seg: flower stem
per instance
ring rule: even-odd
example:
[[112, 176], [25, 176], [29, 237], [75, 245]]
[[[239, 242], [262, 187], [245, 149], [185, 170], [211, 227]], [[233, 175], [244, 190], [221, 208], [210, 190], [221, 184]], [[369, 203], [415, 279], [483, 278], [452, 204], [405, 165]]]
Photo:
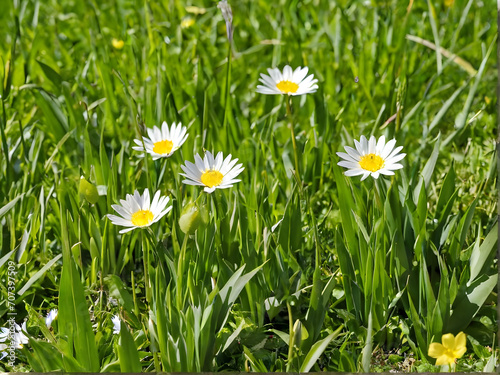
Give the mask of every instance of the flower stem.
[[177, 285], [176, 302], [178, 311], [182, 311], [184, 306], [183, 305], [184, 300], [183, 297], [183, 289], [182, 291], [183, 286], [184, 268], [186, 252], [187, 243], [189, 235], [185, 233], [182, 245], [180, 254], [178, 259], [177, 272]]
[[287, 301], [286, 303], [288, 312], [289, 324], [289, 347], [287, 364], [286, 369], [287, 372], [290, 372], [293, 364], [293, 345], [294, 337], [293, 339], [294, 334], [293, 329], [293, 319], [290, 303]]
[[149, 276], [149, 245], [147, 240], [144, 235], [143, 231], [141, 231], [141, 239], [143, 252], [144, 272], [145, 278], [145, 282], [146, 300], [149, 305], [151, 305], [151, 288]]
[[299, 186], [299, 191], [302, 191], [302, 185], [300, 176], [300, 172], [298, 154], [297, 146], [292, 115], [291, 104], [291, 98], [290, 96], [286, 99], [286, 103], [288, 122], [289, 120], [288, 125], [290, 127], [291, 131], [292, 142], [294, 151], [295, 173], [294, 174], [296, 178], [297, 183]]
[[158, 356], [158, 352], [154, 352], [153, 354], [154, 362], [155, 372], [161, 372], [161, 369], [159, 360]]

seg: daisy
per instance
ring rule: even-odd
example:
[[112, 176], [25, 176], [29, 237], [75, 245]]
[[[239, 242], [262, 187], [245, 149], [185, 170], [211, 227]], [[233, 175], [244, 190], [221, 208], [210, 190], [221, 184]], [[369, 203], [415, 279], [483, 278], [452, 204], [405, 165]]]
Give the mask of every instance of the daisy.
[[337, 152], [337, 155], [344, 160], [340, 161], [338, 165], [349, 169], [345, 173], [346, 176], [352, 176], [363, 175], [361, 181], [365, 179], [370, 175], [377, 180], [380, 174], [387, 175], [394, 175], [393, 171], [404, 167], [397, 162], [403, 159], [407, 155], [403, 153], [399, 154], [403, 147], [401, 146], [394, 148], [396, 141], [394, 138], [385, 144], [385, 137], [381, 136], [377, 142], [374, 136], [370, 137], [368, 142], [365, 136], [361, 136], [360, 142], [354, 140], [356, 149], [345, 145], [346, 153], [341, 152]]
[[11, 346], [12, 346], [18, 349], [22, 349], [24, 344], [27, 344], [29, 341], [28, 337], [22, 332], [27, 332], [26, 323], [25, 321], [20, 327], [17, 323], [14, 323], [14, 329], [12, 333], [10, 329], [4, 327], [0, 328], [0, 342], [2, 343], [6, 341], [10, 338], [11, 342]]
[[308, 70], [307, 66], [303, 68], [299, 67], [292, 71], [292, 69], [289, 65], [285, 65], [282, 74], [278, 68], [268, 69], [269, 76], [261, 73], [261, 78], [258, 80], [265, 85], [263, 86], [258, 84], [256, 92], [264, 94], [276, 94], [301, 95], [315, 92], [318, 88], [317, 79], [313, 79], [314, 75], [312, 74], [306, 77]]
[[22, 332], [27, 332], [26, 321], [22, 324], [21, 328], [20, 326], [16, 324], [15, 327], [16, 331], [14, 335], [14, 339], [15, 347], [19, 349], [23, 348], [23, 345], [28, 343], [29, 341], [28, 337]]
[[119, 233], [123, 234], [136, 228], [147, 227], [156, 222], [171, 210], [172, 206], [167, 207], [170, 198], [166, 196], [160, 197], [160, 191], [157, 191], [151, 203], [150, 200], [149, 190], [145, 189], [142, 197], [136, 189], [133, 195], [127, 193], [126, 200], [120, 200], [121, 205], [112, 205], [112, 208], [122, 216], [120, 217], [115, 215], [109, 214], [107, 216], [113, 224], [128, 227], [128, 228], [121, 230]]
[[223, 161], [223, 155], [220, 151], [215, 158], [208, 150], [206, 152], [203, 160], [198, 154], [195, 157], [195, 165], [187, 160], [185, 164], [180, 166], [185, 173], [180, 174], [188, 179], [182, 181], [184, 184], [193, 185], [205, 186], [204, 191], [210, 194], [218, 188], [220, 189], [232, 187], [234, 183], [242, 181], [238, 179], [235, 179], [244, 169], [241, 164], [235, 165], [238, 159], [231, 160], [231, 155], [228, 155]]
[[137, 146], [131, 147], [135, 150], [140, 151], [145, 151], [152, 155], [154, 161], [163, 157], [169, 157], [184, 143], [188, 136], [186, 127], [183, 127], [181, 123], [177, 125], [173, 122], [169, 130], [168, 124], [164, 121], [162, 124], [161, 129], [155, 125], [152, 130], [148, 128], [147, 131], [149, 138], [143, 136], [144, 146], [142, 141], [137, 139], [134, 140]]

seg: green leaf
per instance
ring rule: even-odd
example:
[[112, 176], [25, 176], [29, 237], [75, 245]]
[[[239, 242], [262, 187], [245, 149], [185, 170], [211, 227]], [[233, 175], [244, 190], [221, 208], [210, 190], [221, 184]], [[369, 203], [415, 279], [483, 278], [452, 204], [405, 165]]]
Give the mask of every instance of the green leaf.
[[473, 250], [469, 261], [470, 265], [470, 275], [469, 280], [467, 284], [470, 285], [480, 274], [484, 274], [483, 269], [486, 263], [488, 268], [492, 266], [488, 261], [494, 257], [496, 248], [495, 245], [498, 239], [498, 230], [497, 226], [494, 226], [480, 246], [474, 246], [474, 250]]
[[222, 300], [230, 304], [234, 303], [236, 299], [249, 280], [262, 268], [264, 264], [263, 264], [246, 274], [242, 276], [241, 275], [246, 265], [244, 265], [237, 270], [230, 278], [224, 286], [220, 291], [219, 294]]
[[80, 179], [79, 190], [79, 198], [81, 202], [85, 198], [89, 203], [94, 204], [98, 201], [99, 197], [99, 195], [97, 189], [94, 185], [90, 183], [82, 176]]
[[451, 242], [449, 248], [450, 260], [458, 261], [459, 257], [459, 253], [464, 245], [467, 234], [474, 215], [475, 208], [478, 202], [479, 198], [478, 196], [468, 207], [465, 215], [461, 218], [457, 227], [454, 231]]
[[330, 278], [325, 286], [321, 278], [321, 269], [316, 268], [313, 275], [313, 282], [311, 295], [308, 310], [306, 314], [304, 326], [305, 325], [309, 333], [309, 337], [305, 339], [302, 347], [303, 351], [309, 349], [314, 341], [319, 337], [327, 310], [327, 305], [329, 304], [333, 289], [335, 287], [336, 283], [334, 276]]
[[60, 140], [55, 147], [53, 152], [49, 159], [45, 162], [44, 167], [45, 172], [47, 172], [49, 168], [52, 164], [55, 157], [61, 148], [62, 146], [75, 131], [75, 129], [74, 129], [69, 132], [66, 133]]
[[45, 266], [33, 275], [26, 283], [21, 290], [18, 291], [19, 296], [22, 296], [40, 277], [44, 275], [47, 270], [62, 257], [62, 254], [60, 254], [48, 262]]
[[11, 209], [12, 209], [18, 200], [24, 196], [24, 193], [22, 193], [8, 203], [0, 209], [0, 218], [1, 218]]
[[484, 368], [483, 367], [483, 372], [486, 373], [490, 372], [491, 373], [495, 372], [495, 369], [498, 364], [497, 365], [496, 354], [498, 352], [494, 351], [493, 351], [492, 355], [491, 355], [486, 364]]
[[481, 81], [482, 76], [486, 66], [487, 61], [496, 44], [494, 39], [492, 40], [484, 58], [482, 61], [480, 66], [474, 79], [475, 79], [474, 84], [470, 88], [469, 93], [462, 110], [457, 116], [455, 120], [455, 128], [460, 129], [464, 127], [466, 123], [475, 94], [479, 85]]
[[469, 83], [469, 81], [466, 81], [463, 85], [458, 88], [446, 101], [433, 119], [430, 125], [429, 126], [428, 132], [430, 133], [432, 129], [434, 129], [439, 123], [443, 117], [448, 111], [449, 109], [463, 90]]
[[264, 364], [261, 359], [256, 359], [252, 353], [247, 347], [243, 345], [243, 349], [245, 358], [249, 361], [252, 367], [251, 366], [251, 371], [255, 372], [268, 373], [269, 371]]
[[277, 335], [286, 345], [288, 345], [290, 341], [290, 335], [282, 331], [274, 329], [269, 330], [271, 331]]
[[356, 249], [358, 244], [355, 236], [355, 232], [352, 219], [352, 210], [355, 206], [352, 196], [352, 194], [346, 183], [344, 175], [341, 173], [341, 169], [336, 164], [333, 168], [334, 175], [338, 191], [338, 199], [342, 220], [342, 227], [344, 235], [347, 240], [347, 247], [350, 249]]
[[104, 278], [104, 281], [109, 290], [110, 296], [118, 300], [120, 304], [125, 310], [129, 316], [133, 321], [134, 325], [139, 326], [140, 323], [134, 312], [134, 303], [133, 298], [130, 294], [120, 278], [116, 275], [109, 275]]
[[107, 100], [107, 98], [102, 98], [95, 101], [88, 106], [87, 111], [89, 112]]
[[339, 328], [329, 335], [324, 339], [317, 342], [313, 345], [308, 353], [305, 358], [300, 368], [299, 372], [308, 372], [316, 362], [317, 360], [323, 353], [331, 341], [339, 335], [344, 327], [342, 324]]
[[436, 139], [434, 147], [431, 155], [424, 167], [422, 171], [421, 176], [418, 183], [416, 188], [415, 188], [413, 197], [415, 202], [417, 202], [419, 197], [421, 188], [425, 184], [426, 190], [429, 190], [429, 186], [434, 170], [439, 155], [439, 151], [441, 142], [441, 134], [439, 133]]
[[58, 352], [54, 346], [47, 342], [36, 340], [30, 337], [29, 341], [30, 345], [33, 350], [32, 355], [26, 356], [34, 371], [39, 372], [52, 372], [60, 370], [63, 368], [62, 359], [62, 355]]
[[66, 211], [61, 205], [61, 218], [60, 216], [63, 251], [63, 264], [60, 284], [58, 318], [60, 335], [67, 340], [66, 353], [71, 354], [75, 351], [76, 359], [84, 369], [84, 371], [93, 372], [99, 371], [99, 359], [87, 303], [85, 297], [83, 286], [80, 280], [80, 276], [71, 255], [68, 236]]
[[17, 249], [14, 249], [8, 253], [3, 257], [0, 260], [0, 268], [6, 263]]
[[483, 305], [486, 300], [490, 295], [497, 284], [498, 274], [490, 275], [482, 275], [464, 289], [460, 291], [456, 298], [455, 302], [453, 306], [453, 311], [450, 318], [449, 330], [452, 332], [456, 332], [463, 331], [468, 325]]
[[456, 188], [455, 179], [456, 181], [456, 174], [454, 169], [454, 165], [452, 164], [443, 182], [436, 207], [436, 211], [435, 218], [441, 221], [447, 217], [450, 209], [452, 208], [448, 208], [450, 200], [455, 196]]
[[60, 75], [52, 68], [48, 65], [38, 60], [34, 60], [40, 65], [45, 75], [56, 87], [60, 87], [63, 80], [62, 79]]
[[61, 105], [55, 97], [43, 89], [36, 86], [37, 91], [34, 92], [37, 100], [37, 103], [41, 108], [45, 116], [45, 124], [47, 128], [51, 130], [50, 134], [55, 139], [62, 139], [69, 130], [68, 120], [61, 107]]
[[365, 343], [365, 344], [362, 350], [362, 356], [361, 361], [363, 372], [367, 373], [370, 372], [370, 366], [372, 354], [373, 342], [373, 334], [372, 313], [371, 308], [368, 317], [367, 337]]
[[122, 321], [120, 325], [120, 336], [118, 344], [116, 345], [118, 356], [120, 363], [120, 368], [121, 372], [140, 373], [142, 370], [142, 368], [136, 345], [133, 338], [128, 329], [125, 323]]

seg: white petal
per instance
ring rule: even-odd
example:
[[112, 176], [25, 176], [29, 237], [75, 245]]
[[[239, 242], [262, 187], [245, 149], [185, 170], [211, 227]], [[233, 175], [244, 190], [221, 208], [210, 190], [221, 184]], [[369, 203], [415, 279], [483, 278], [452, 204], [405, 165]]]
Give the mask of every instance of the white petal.
[[368, 145], [368, 154], [374, 154], [376, 151], [376, 138], [372, 135], [369, 140]]
[[370, 174], [370, 173], [365, 172], [365, 173], [362, 177], [360, 181], [362, 181], [366, 179]]
[[363, 174], [365, 174], [370, 175], [366, 171], [362, 169], [352, 169], [345, 171], [344, 175], [345, 174], [347, 176], [355, 176]]
[[381, 174], [386, 175], [394, 175], [395, 173], [390, 170], [389, 170], [385, 168], [384, 168], [377, 171]]
[[359, 161], [361, 157], [361, 156], [357, 151], [357, 150], [349, 146], [345, 146], [344, 148], [348, 155], [349, 153], [350, 157], [356, 161]]
[[146, 188], [143, 193], [142, 200], [142, 210], [149, 210], [150, 208], [150, 199], [149, 190]]
[[155, 194], [153, 198], [152, 202], [150, 206], [150, 211], [153, 212], [154, 215], [160, 198], [160, 195], [161, 193], [159, 189]]
[[262, 86], [258, 85], [256, 91], [258, 93], [268, 95], [280, 95], [283, 93], [277, 89], [271, 89], [267, 87]]
[[284, 79], [281, 73], [278, 68], [273, 68], [275, 69], [268, 69], [268, 72], [270, 76], [276, 84]]
[[186, 179], [181, 182], [184, 184], [196, 186], [205, 186], [204, 184], [200, 182], [187, 179]]
[[342, 167], [349, 168], [359, 168], [359, 163], [355, 162], [345, 161], [341, 161], [336, 164]]
[[133, 230], [137, 228], [136, 226], [132, 226], [134, 227], [124, 229], [119, 231], [120, 234], [123, 234]]
[[384, 159], [386, 159], [389, 154], [390, 154], [396, 143], [396, 139], [392, 139], [386, 143], [383, 149], [380, 153], [380, 156]]
[[385, 161], [386, 163], [391, 164], [399, 161], [403, 159], [406, 155], [407, 154], [399, 154], [392, 157], [387, 158]]
[[376, 146], [376, 152], [374, 152], [378, 155], [380, 155], [384, 148], [385, 144], [385, 137], [383, 134], [378, 140]]
[[306, 76], [308, 72], [308, 67], [304, 67], [304, 68], [299, 67], [294, 71], [292, 81], [300, 85]]
[[283, 80], [287, 81], [291, 81], [292, 79], [293, 72], [291, 67], [288, 65], [286, 65], [283, 70]]
[[205, 187], [204, 190], [205, 192], [210, 193], [211, 193], [216, 190], [216, 187], [208, 188], [210, 187]]
[[220, 171], [224, 158], [223, 160], [223, 156], [222, 152], [219, 152], [216, 157], [213, 164], [212, 169], [219, 171]]
[[131, 212], [127, 209], [119, 205], [111, 205], [112, 208], [125, 219], [131, 219], [132, 212]]

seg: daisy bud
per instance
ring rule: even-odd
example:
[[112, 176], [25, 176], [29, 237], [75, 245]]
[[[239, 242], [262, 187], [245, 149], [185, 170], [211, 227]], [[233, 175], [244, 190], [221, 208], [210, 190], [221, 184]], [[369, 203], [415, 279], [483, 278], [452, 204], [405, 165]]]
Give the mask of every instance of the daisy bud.
[[217, 7], [222, 10], [221, 11], [224, 19], [225, 19], [226, 25], [227, 36], [230, 43], [231, 43], [233, 38], [232, 17], [232, 11], [230, 6], [227, 2], [227, 0], [220, 0]]
[[84, 198], [85, 199], [90, 203], [95, 204], [99, 198], [98, 192], [96, 187], [92, 184], [87, 181], [86, 180], [83, 176], [81, 176], [79, 188], [79, 197], [81, 202]]
[[204, 206], [200, 207], [193, 203], [191, 203], [184, 207], [181, 216], [179, 220], [179, 225], [181, 229], [184, 233], [189, 235], [194, 233], [200, 225], [206, 225], [208, 221], [208, 212]]
[[294, 324], [293, 329], [293, 345], [298, 348], [300, 348], [302, 340], [302, 323], [297, 319]]

